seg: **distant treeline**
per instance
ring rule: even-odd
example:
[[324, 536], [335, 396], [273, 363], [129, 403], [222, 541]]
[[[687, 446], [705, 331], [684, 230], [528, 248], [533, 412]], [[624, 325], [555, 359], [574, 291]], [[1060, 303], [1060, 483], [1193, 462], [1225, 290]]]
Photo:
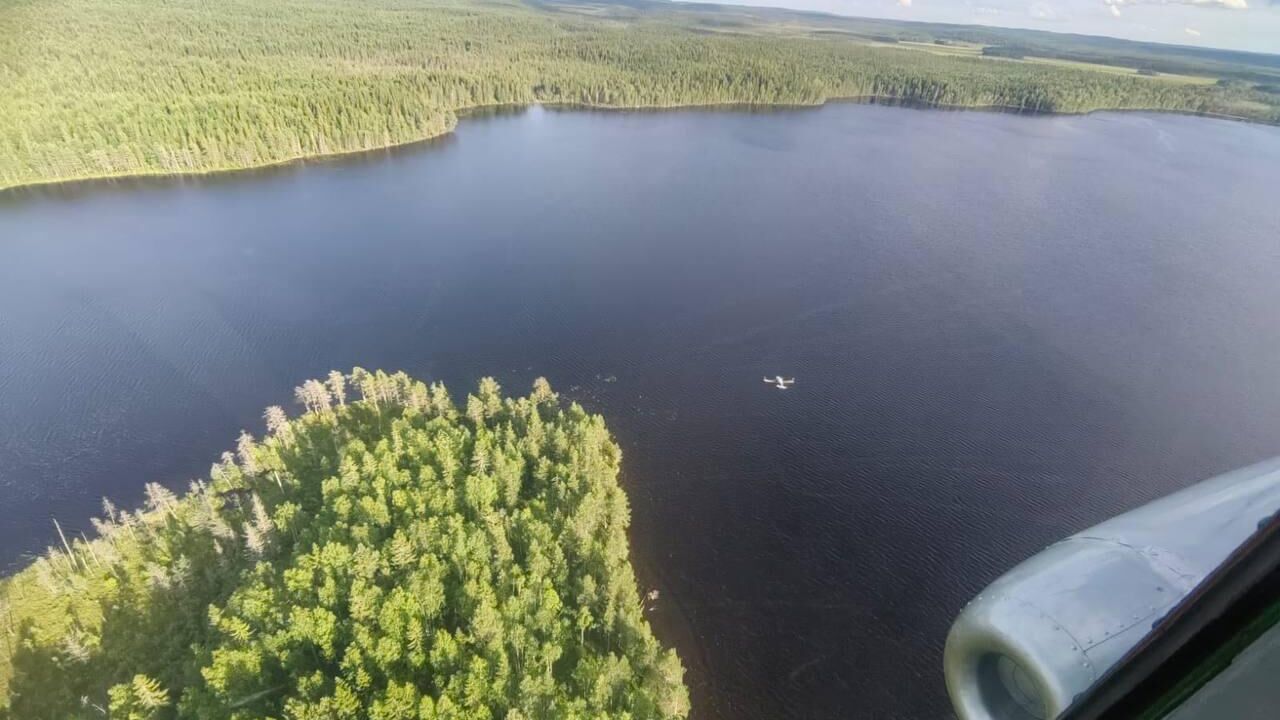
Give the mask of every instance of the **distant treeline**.
[[982, 48], [982, 55], [989, 57], [999, 57], [1015, 59], [1022, 59], [1031, 53], [1027, 48], [1010, 45], [993, 45]]
[[542, 101], [608, 107], [714, 104], [817, 104], [833, 98], [872, 96], [959, 106], [996, 106], [1034, 112], [1076, 112], [1115, 108], [1219, 113], [1267, 122], [1280, 121], [1277, 96], [1242, 87], [1196, 86], [1080, 70], [871, 46], [855, 38], [758, 32], [759, 23], [720, 33], [677, 13], [627, 8], [541, 9], [517, 3], [470, 3], [430, 0], [293, 0], [283, 3], [215, 0], [0, 0], [0, 187], [96, 176], [197, 172], [263, 165], [301, 157], [374, 148], [436, 136], [454, 127], [457, 111], [474, 106]]
[[[670, 17], [686, 24], [705, 25], [735, 21], [741, 26], [758, 28], [785, 25], [808, 28], [811, 33], [835, 33], [884, 41], [939, 42], [1022, 48], [1026, 55], [1131, 68], [1151, 68], [1163, 73], [1208, 76], [1266, 83], [1280, 80], [1280, 54], [1143, 42], [1110, 37], [1055, 33], [1046, 31], [975, 25], [960, 25], [839, 16], [775, 8], [726, 6], [657, 0], [628, 0], [628, 5], [644, 9], [647, 14]], [[542, 0], [549, 6], [571, 7], [590, 4], [594, 10], [619, 7], [620, 3], [612, 0]]]

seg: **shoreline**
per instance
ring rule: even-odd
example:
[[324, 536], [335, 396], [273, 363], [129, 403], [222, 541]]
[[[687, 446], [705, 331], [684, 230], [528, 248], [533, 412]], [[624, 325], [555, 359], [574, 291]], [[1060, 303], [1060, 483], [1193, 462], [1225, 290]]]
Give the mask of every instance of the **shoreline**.
[[285, 168], [313, 161], [338, 160], [362, 155], [403, 149], [444, 139], [454, 134], [460, 121], [468, 117], [503, 111], [519, 112], [535, 106], [564, 111], [641, 112], [665, 112], [686, 110], [749, 111], [786, 111], [816, 109], [835, 104], [880, 105], [917, 109], [956, 112], [994, 112], [1032, 117], [1085, 116], [1101, 113], [1153, 113], [1234, 121], [1270, 127], [1280, 127], [1280, 123], [1219, 113], [1185, 110], [1133, 107], [1100, 108], [1076, 112], [1037, 110], [1005, 105], [966, 105], [934, 102], [889, 95], [833, 96], [816, 103], [762, 103], [730, 102], [651, 105], [595, 105], [565, 102], [540, 102], [479, 105], [452, 110], [453, 121], [440, 133], [393, 143], [327, 153], [298, 155], [259, 164], [177, 172], [149, 171], [40, 180], [0, 186], [0, 201], [27, 191], [75, 189], [132, 181], [176, 181], [214, 177], [230, 177], [234, 174]]

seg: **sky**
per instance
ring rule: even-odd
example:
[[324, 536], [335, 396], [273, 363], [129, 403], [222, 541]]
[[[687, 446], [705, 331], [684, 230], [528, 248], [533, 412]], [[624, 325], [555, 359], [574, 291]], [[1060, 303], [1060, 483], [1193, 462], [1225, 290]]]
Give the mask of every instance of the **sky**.
[[726, 4], [771, 6], [855, 16], [1024, 28], [1108, 36], [1147, 41], [1274, 53], [1280, 53], [1280, 0], [717, 0]]

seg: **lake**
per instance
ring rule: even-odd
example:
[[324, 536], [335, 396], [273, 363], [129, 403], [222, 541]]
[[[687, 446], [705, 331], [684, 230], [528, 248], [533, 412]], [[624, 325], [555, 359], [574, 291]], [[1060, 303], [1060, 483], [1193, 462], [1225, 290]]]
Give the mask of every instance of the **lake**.
[[[1280, 453], [1280, 128], [1187, 117], [1125, 114], [1051, 118], [836, 104], [819, 109], [754, 113], [700, 110], [660, 113], [529, 111], [465, 119], [454, 136], [410, 149], [205, 179], [101, 184], [0, 195], [0, 561], [13, 567], [56, 540], [51, 517], [71, 531], [87, 530], [103, 495], [134, 506], [147, 480], [185, 488], [246, 428], [260, 435], [264, 406], [289, 403], [299, 381], [354, 364], [444, 380], [458, 399], [484, 374], [521, 394], [542, 374], [566, 397], [604, 415], [623, 448], [634, 560], [643, 585], [662, 591], [652, 618], [658, 635], [685, 659], [696, 718], [947, 718], [940, 654], [950, 622], [968, 599], [1010, 566], [1064, 535], [1208, 476]], [[780, 373], [797, 380], [785, 393], [761, 382]]]

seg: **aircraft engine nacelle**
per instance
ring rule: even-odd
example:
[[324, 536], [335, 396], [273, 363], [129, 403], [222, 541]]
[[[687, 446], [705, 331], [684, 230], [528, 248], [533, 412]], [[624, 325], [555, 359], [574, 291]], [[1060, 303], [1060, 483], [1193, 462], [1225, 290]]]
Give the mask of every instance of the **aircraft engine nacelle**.
[[1071, 536], [1027, 560], [992, 583], [961, 612], [948, 635], [944, 657], [946, 685], [960, 720], [1042, 720], [1056, 717], [1144, 637], [1160, 619], [1280, 507], [1280, 458], [1210, 479]]

